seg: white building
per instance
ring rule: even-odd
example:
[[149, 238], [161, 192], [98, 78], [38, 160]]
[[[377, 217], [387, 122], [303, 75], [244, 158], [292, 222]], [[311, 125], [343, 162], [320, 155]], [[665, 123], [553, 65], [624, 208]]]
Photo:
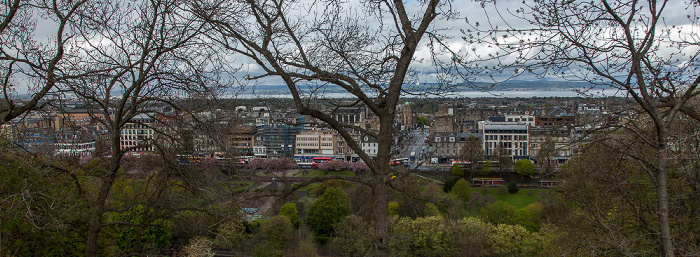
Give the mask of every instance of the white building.
[[377, 156], [378, 148], [378, 143], [377, 139], [371, 136], [364, 134], [361, 138], [361, 145], [362, 151], [370, 157], [375, 157]]
[[253, 147], [253, 152], [254, 156], [262, 158], [266, 158], [267, 156], [267, 148], [263, 145], [256, 145], [254, 146]]
[[154, 134], [154, 130], [152, 129], [153, 123], [153, 119], [149, 116], [145, 114], [140, 114], [131, 119], [129, 122], [125, 124], [121, 131], [121, 143], [120, 148], [123, 150], [127, 150], [131, 152], [153, 152], [154, 150], [153, 144]]
[[88, 142], [63, 143], [55, 143], [55, 155], [60, 156], [73, 156], [82, 157], [91, 156], [95, 150], [95, 141]]
[[486, 156], [495, 156], [499, 155], [495, 151], [499, 150], [504, 154], [511, 157], [513, 159], [527, 158], [529, 155], [528, 136], [529, 132], [529, 126], [525, 124], [504, 124], [485, 122], [480, 122], [481, 133], [484, 135], [482, 139], [484, 152]]
[[308, 129], [306, 130], [302, 130], [296, 135], [295, 144], [295, 158], [299, 161], [307, 161], [315, 157], [335, 157], [334, 153], [335, 131], [331, 130], [315, 129]]

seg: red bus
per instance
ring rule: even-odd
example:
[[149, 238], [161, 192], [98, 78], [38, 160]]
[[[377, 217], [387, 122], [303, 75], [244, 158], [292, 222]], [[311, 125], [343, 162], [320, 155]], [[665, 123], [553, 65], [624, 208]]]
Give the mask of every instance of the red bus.
[[312, 160], [312, 162], [316, 163], [329, 162], [332, 160], [332, 157], [314, 157]]

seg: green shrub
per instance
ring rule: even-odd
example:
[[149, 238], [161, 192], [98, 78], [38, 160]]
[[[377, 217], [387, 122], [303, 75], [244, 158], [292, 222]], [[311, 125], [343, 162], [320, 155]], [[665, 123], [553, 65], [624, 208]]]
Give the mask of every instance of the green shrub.
[[515, 182], [510, 182], [508, 185], [508, 192], [512, 194], [515, 193], [516, 193], [520, 190], [519, 189], [516, 184]]

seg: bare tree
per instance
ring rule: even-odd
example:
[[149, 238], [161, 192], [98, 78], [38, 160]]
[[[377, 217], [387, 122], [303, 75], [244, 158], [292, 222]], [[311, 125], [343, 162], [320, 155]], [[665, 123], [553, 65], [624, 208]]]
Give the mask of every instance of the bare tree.
[[551, 135], [545, 135], [543, 140], [540, 144], [540, 149], [537, 151], [536, 158], [541, 170], [539, 172], [546, 176], [552, 173], [554, 168], [553, 166], [552, 159], [557, 156], [556, 142], [554, 140]]
[[[324, 1], [302, 2], [280, 0], [260, 1], [231, 1], [206, 0], [196, 2], [193, 7], [201, 18], [205, 20], [219, 33], [211, 38], [237, 54], [248, 58], [263, 71], [249, 75], [248, 79], [265, 79], [274, 78], [282, 81], [288, 88], [298, 113], [311, 116], [321, 121], [338, 132], [351, 148], [371, 169], [371, 175], [344, 178], [371, 186], [372, 190], [374, 229], [374, 256], [389, 256], [389, 216], [388, 211], [391, 149], [396, 109], [400, 97], [406, 90], [406, 84], [415, 80], [414, 73], [411, 67], [420, 43], [430, 39], [428, 51], [440, 49], [441, 37], [431, 31], [433, 22], [438, 18], [455, 18], [448, 1], [433, 0], [417, 2], [414, 6], [406, 6], [404, 1], [376, 0], [353, 3], [340, 1]], [[343, 122], [332, 114], [332, 110], [348, 107], [362, 107], [377, 118], [376, 126], [369, 129]], [[376, 159], [372, 159], [363, 152], [358, 141], [354, 139], [350, 129], [377, 138], [379, 147]], [[330, 98], [325, 94], [334, 90], [350, 97], [338, 100]], [[440, 88], [423, 88], [424, 92], [437, 93]]]
[[470, 168], [475, 166], [479, 161], [483, 160], [484, 156], [484, 152], [481, 141], [480, 139], [472, 135], [468, 136], [460, 149], [460, 156], [462, 160], [471, 162]]
[[[88, 7], [87, 0], [75, 1], [52, 1], [38, 0], [34, 1], [10, 0], [0, 3], [0, 85], [2, 89], [2, 101], [0, 105], [0, 125], [28, 112], [42, 107], [46, 97], [56, 92], [57, 84], [64, 80], [81, 75], [76, 73], [66, 65], [65, 59], [74, 58], [76, 53], [71, 49], [75, 44], [75, 32], [73, 27]], [[18, 101], [17, 91], [25, 88], [30, 95], [29, 101], [23, 103]], [[43, 31], [37, 31], [36, 27], [39, 22], [43, 28], [55, 28], [47, 35], [42, 35]]]
[[[104, 223], [104, 214], [112, 212], [120, 212], [119, 208], [110, 205], [108, 201], [113, 184], [123, 173], [119, 172], [125, 153], [137, 149], [150, 148], [163, 154], [168, 151], [158, 151], [159, 147], [164, 148], [169, 146], [155, 144], [157, 138], [145, 137], [135, 145], [124, 145], [122, 131], [128, 123], [136, 124], [140, 127], [153, 129], [164, 137], [169, 136], [174, 140], [179, 138], [168, 126], [167, 119], [171, 118], [161, 111], [165, 107], [180, 111], [178, 99], [195, 98], [203, 101], [217, 96], [220, 83], [228, 83], [225, 67], [218, 66], [219, 52], [202, 39], [207, 32], [206, 26], [183, 8], [185, 2], [176, 0], [130, 1], [115, 1], [95, 3], [82, 19], [76, 29], [80, 39], [77, 46], [80, 55], [80, 59], [71, 59], [73, 67], [91, 75], [73, 78], [62, 83], [63, 92], [76, 96], [91, 108], [93, 118], [102, 123], [108, 132], [107, 141], [111, 148], [111, 154], [106, 160], [104, 171], [100, 174], [94, 199], [89, 199], [93, 211], [89, 219], [89, 228], [87, 238], [87, 256], [97, 256], [97, 244], [100, 231], [107, 226], [130, 225], [118, 222]], [[154, 180], [164, 184], [156, 187], [152, 194], [136, 200], [143, 204], [156, 204], [161, 189], [169, 187], [165, 177]], [[148, 223], [131, 225], [145, 227]], [[164, 176], [170, 173], [161, 171]]]
[[[557, 76], [567, 79], [587, 81], [595, 85], [608, 87], [625, 93], [637, 103], [639, 111], [649, 116], [652, 133], [643, 133], [644, 128], [622, 125], [622, 128], [636, 134], [654, 151], [637, 157], [642, 168], [653, 179], [658, 203], [658, 228], [659, 242], [665, 256], [675, 256], [676, 248], [669, 213], [669, 172], [671, 125], [674, 121], [684, 118], [700, 119], [698, 111], [687, 104], [697, 97], [699, 80], [697, 60], [699, 49], [697, 8], [700, 3], [662, 0], [591, 1], [562, 1], [546, 0], [535, 2], [509, 12], [508, 16], [499, 16], [491, 21], [502, 23], [500, 27], [479, 28], [477, 23], [473, 23], [466, 40], [476, 44], [485, 42], [493, 45], [500, 51], [481, 56], [483, 60], [497, 61], [492, 67], [507, 74], [532, 73], [542, 77]], [[530, 27], [519, 27], [524, 24]]]

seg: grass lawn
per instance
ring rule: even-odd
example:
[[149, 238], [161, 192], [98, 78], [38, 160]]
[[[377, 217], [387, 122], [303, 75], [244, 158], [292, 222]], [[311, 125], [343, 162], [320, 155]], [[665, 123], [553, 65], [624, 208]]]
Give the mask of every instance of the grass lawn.
[[[509, 193], [501, 194], [497, 193], [497, 189], [492, 188], [490, 194], [494, 196], [497, 201], [499, 200], [507, 203], [514, 206], [517, 209], [523, 208], [530, 204], [538, 201], [539, 192], [546, 189], [531, 189], [521, 188], [517, 193], [513, 194]], [[480, 192], [480, 188], [473, 188], [475, 192]], [[532, 193], [528, 193], [528, 191], [532, 191]]]
[[[321, 170], [313, 169], [315, 170], [300, 170], [295, 172], [292, 176], [293, 177], [319, 177], [324, 176], [325, 172]], [[354, 172], [353, 172], [349, 170], [344, 170], [346, 171], [329, 171], [327, 175], [331, 176], [334, 175], [355, 176]], [[303, 173], [306, 172], [305, 174]]]

